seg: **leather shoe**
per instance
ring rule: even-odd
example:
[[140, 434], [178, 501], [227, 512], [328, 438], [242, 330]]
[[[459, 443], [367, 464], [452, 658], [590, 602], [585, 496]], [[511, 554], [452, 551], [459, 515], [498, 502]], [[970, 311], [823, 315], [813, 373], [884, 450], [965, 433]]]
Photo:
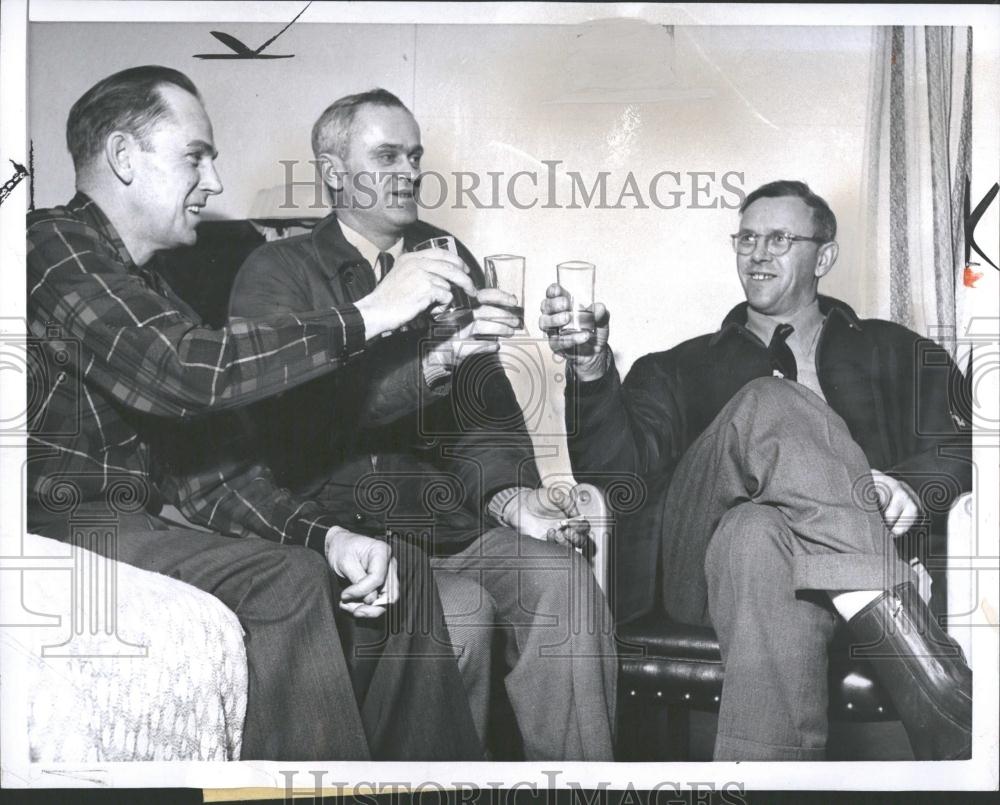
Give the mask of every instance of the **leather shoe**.
[[971, 757], [972, 675], [959, 646], [946, 635], [911, 583], [907, 582], [884, 593], [855, 615], [848, 624], [856, 641], [851, 654], [869, 659], [882, 686], [891, 699], [907, 732], [916, 760], [967, 759]]

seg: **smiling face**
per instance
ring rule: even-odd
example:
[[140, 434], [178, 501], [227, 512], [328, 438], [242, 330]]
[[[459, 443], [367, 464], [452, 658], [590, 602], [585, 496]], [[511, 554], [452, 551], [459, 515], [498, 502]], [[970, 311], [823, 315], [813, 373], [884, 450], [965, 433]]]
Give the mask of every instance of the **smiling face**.
[[209, 196], [221, 193], [222, 186], [214, 165], [216, 155], [211, 124], [200, 99], [178, 87], [165, 84], [158, 90], [169, 112], [156, 121], [144, 147], [131, 148], [131, 196], [132, 222], [129, 249], [138, 264], [155, 251], [195, 244], [196, 226]]
[[770, 255], [765, 248], [766, 235], [776, 232], [782, 232], [798, 236], [812, 237], [816, 235], [816, 226], [812, 209], [795, 195], [774, 198], [763, 197], [756, 200], [745, 210], [740, 220], [740, 233], [756, 233], [758, 237], [756, 249], [749, 255], [736, 254], [739, 278], [749, 305], [756, 311], [771, 316], [788, 317], [812, 303], [817, 297], [818, 280], [832, 268], [837, 254], [836, 243], [819, 244], [808, 241], [794, 242], [786, 254], [779, 256]]
[[419, 127], [410, 112], [403, 108], [367, 105], [357, 110], [351, 128], [347, 153], [342, 157], [332, 157], [329, 184], [343, 187], [338, 204], [338, 218], [374, 242], [393, 243], [401, 236], [405, 228], [417, 220], [416, 185], [420, 172], [420, 160], [423, 154]]

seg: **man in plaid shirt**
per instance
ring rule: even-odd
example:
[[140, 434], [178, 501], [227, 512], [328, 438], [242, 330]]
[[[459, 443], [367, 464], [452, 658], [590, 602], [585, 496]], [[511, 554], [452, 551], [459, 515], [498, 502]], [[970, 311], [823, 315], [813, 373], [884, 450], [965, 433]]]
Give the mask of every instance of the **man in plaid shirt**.
[[[255, 502], [252, 492], [234, 488], [226, 508], [233, 523], [219, 528], [230, 535], [246, 532], [239, 524], [257, 516], [275, 527], [261, 530], [269, 539], [242, 539], [180, 528], [157, 516], [172, 487], [160, 483], [154, 446], [170, 421], [193, 421], [210, 412], [240, 408], [337, 369], [365, 351], [366, 343], [450, 297], [452, 284], [476, 295], [459, 259], [434, 250], [356, 303], [298, 315], [281, 315], [210, 330], [146, 265], [157, 251], [195, 243], [197, 223], [209, 197], [223, 191], [216, 170], [212, 128], [196, 88], [185, 75], [164, 67], [137, 67], [109, 76], [86, 92], [71, 109], [66, 136], [76, 171], [77, 194], [66, 206], [32, 212], [27, 221], [27, 306], [29, 326], [54, 377], [29, 379], [29, 397], [40, 400], [40, 412], [29, 425], [28, 524], [30, 531], [61, 539], [72, 537], [71, 517], [112, 515], [118, 525], [115, 545], [107, 547], [119, 560], [181, 579], [215, 595], [236, 613], [245, 629], [250, 678], [242, 757], [262, 759], [476, 759], [481, 753], [452, 653], [418, 629], [418, 623], [440, 621], [440, 603], [422, 556], [413, 548], [350, 532], [317, 506], [282, 493]], [[375, 639], [385, 656], [348, 650]]]

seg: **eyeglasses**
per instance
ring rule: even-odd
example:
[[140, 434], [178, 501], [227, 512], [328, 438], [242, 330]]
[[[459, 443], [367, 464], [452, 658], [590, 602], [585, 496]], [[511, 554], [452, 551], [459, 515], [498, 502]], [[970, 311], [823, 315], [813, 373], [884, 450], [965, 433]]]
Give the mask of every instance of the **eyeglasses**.
[[743, 232], [731, 235], [732, 243], [735, 253], [742, 255], [750, 255], [756, 251], [758, 240], [763, 237], [766, 251], [773, 256], [781, 256], [787, 253], [795, 242], [806, 241], [821, 244], [829, 242], [821, 238], [794, 235], [786, 232], [776, 231], [763, 236], [752, 232]]

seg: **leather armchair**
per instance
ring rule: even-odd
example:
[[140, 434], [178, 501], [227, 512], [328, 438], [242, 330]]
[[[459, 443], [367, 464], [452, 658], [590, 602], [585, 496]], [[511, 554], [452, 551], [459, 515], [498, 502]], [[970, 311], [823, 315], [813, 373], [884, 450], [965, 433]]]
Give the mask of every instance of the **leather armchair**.
[[[725, 679], [718, 641], [713, 629], [673, 622], [661, 613], [652, 613], [616, 628], [621, 650], [619, 685], [618, 759], [641, 761], [682, 761], [690, 758], [690, 715], [692, 710], [717, 712]], [[867, 722], [890, 721], [898, 718], [889, 700], [879, 686], [867, 660], [852, 658], [846, 629], [835, 638], [829, 670], [830, 721]], [[605, 590], [609, 576], [607, 545], [613, 537], [613, 519], [600, 491], [586, 483], [577, 486], [581, 513], [590, 519], [594, 541], [590, 556], [599, 582]], [[972, 523], [971, 494], [965, 494], [954, 504], [948, 524], [948, 554], [956, 554], [969, 539]], [[968, 574], [953, 570], [946, 578], [949, 612], [970, 599]], [[947, 556], [928, 559], [930, 570], [945, 570]], [[971, 659], [965, 628], [956, 638]]]

